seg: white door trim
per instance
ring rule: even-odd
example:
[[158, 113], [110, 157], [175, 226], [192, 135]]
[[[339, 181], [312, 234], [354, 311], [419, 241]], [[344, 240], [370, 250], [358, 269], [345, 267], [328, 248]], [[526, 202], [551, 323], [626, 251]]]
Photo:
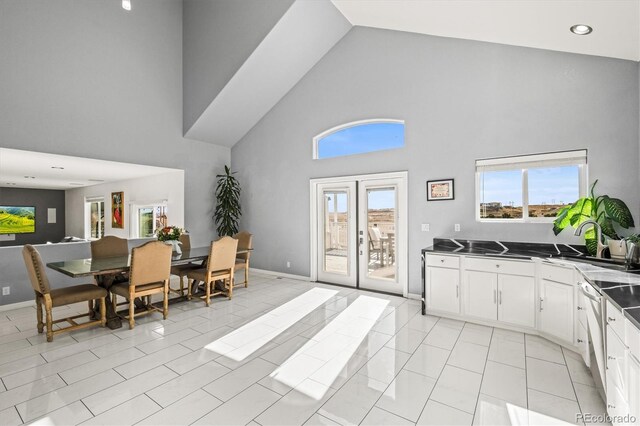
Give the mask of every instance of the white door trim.
[[408, 261], [409, 255], [408, 246], [409, 242], [408, 227], [408, 171], [400, 171], [398, 172], [393, 172], [373, 174], [369, 174], [310, 179], [310, 282], [317, 282], [318, 258], [318, 224], [317, 193], [318, 184], [329, 183], [341, 183], [353, 181], [387, 179], [396, 178], [401, 179], [405, 189], [405, 196], [398, 200], [398, 208], [404, 214], [404, 218], [400, 218], [398, 225], [400, 232], [407, 236], [402, 243], [405, 255], [405, 260], [397, 265], [399, 271], [404, 268], [403, 272], [405, 277], [403, 288], [403, 296], [408, 298]]

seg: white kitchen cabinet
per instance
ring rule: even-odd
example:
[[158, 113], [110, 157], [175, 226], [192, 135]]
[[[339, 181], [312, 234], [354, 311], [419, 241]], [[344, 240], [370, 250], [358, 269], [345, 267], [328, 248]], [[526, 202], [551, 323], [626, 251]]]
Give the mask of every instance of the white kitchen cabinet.
[[640, 360], [636, 358], [633, 354], [629, 353], [628, 355], [627, 368], [627, 372], [628, 382], [627, 386], [628, 398], [629, 415], [636, 418], [636, 422], [633, 424], [640, 425]]
[[428, 309], [438, 311], [460, 314], [460, 274], [458, 269], [439, 267], [426, 267], [426, 304]]
[[506, 323], [528, 327], [535, 327], [535, 279], [532, 277], [498, 274], [498, 320]]
[[466, 271], [463, 285], [464, 291], [464, 311], [465, 315], [487, 320], [497, 320], [497, 274], [493, 273], [477, 271]]
[[622, 417], [627, 415], [629, 411], [627, 388], [628, 379], [627, 376], [627, 351], [624, 343], [608, 323], [606, 327], [607, 342], [606, 349], [607, 353], [606, 362], [606, 379], [607, 411], [610, 416]]
[[574, 285], [566, 284], [542, 278], [541, 282], [539, 308], [540, 313], [539, 318], [539, 327], [541, 332], [557, 338], [574, 345], [574, 293], [575, 289]]

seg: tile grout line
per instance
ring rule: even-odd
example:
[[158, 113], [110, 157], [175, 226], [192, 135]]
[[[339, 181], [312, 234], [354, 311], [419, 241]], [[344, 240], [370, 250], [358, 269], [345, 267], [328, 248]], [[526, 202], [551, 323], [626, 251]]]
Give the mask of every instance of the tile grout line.
[[[395, 380], [399, 374], [404, 368], [404, 367], [411, 357], [419, 347], [426, 338], [427, 337], [429, 333], [427, 333], [423, 338], [423, 339], [411, 355], [398, 371], [399, 372], [395, 374], [393, 378], [385, 388], [385, 389], [376, 400], [371, 407], [367, 412], [363, 418], [363, 420], [367, 417], [376, 405], [380, 399], [384, 394], [389, 387]], [[395, 334], [391, 336], [391, 338], [387, 340], [387, 341], [376, 353], [376, 354], [386, 347], [386, 344], [392, 339], [396, 337], [399, 331], [399, 329]], [[364, 368], [366, 365], [373, 357], [371, 359], [367, 360], [367, 361], [352, 377], [356, 376], [355, 375], [355, 374], [359, 374], [360, 370]], [[403, 325], [400, 329], [401, 329], [408, 324], [409, 321], [407, 321], [407, 323]], [[391, 350], [396, 350], [394, 344], [394, 348]], [[342, 386], [346, 385], [347, 382]], [[436, 323], [440, 320], [438, 318], [438, 320]], [[351, 379], [352, 378], [348, 379], [351, 380]], [[434, 326], [435, 328], [435, 323]], [[433, 326], [432, 329], [433, 331]], [[387, 348], [390, 349], [392, 348]], [[404, 351], [399, 351], [402, 352]], [[376, 407], [379, 408], [381, 407]], [[391, 315], [390, 313], [389, 315]], [[330, 397], [329, 399], [331, 399]], [[386, 409], [385, 411], [387, 411]], [[393, 412], [392, 414], [394, 414]], [[400, 415], [399, 417], [401, 417]], [[435, 388], [435, 385], [434, 386]], [[337, 394], [337, 391], [336, 392]], [[333, 399], [333, 396], [332, 397]], [[324, 404], [323, 405], [324, 407]]]
[[472, 416], [472, 424], [475, 419], [476, 415], [478, 402], [481, 394], [482, 394], [481, 389], [482, 391], [482, 385], [484, 381], [487, 363], [489, 362], [488, 358], [495, 329], [494, 327], [491, 327], [491, 335], [489, 341], [489, 346], [487, 350], [487, 353], [484, 365], [481, 379], [477, 397], [476, 398], [476, 402], [474, 406], [474, 412]]
[[[584, 413], [579, 400], [571, 374], [571, 373], [568, 367], [567, 360], [564, 351], [561, 347], [561, 352], [563, 357], [569, 378], [576, 400], [575, 401], [577, 404], [580, 411], [580, 414], [582, 414], [584, 419]], [[577, 415], [579, 413], [576, 413], [576, 417]], [[582, 422], [584, 425], [584, 420]]]

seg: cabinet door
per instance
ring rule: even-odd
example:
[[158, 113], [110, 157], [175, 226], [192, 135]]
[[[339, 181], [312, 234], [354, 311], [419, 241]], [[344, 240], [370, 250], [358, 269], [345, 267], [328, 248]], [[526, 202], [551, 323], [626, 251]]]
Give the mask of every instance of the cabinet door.
[[493, 273], [474, 271], [466, 271], [464, 283], [464, 297], [465, 315], [490, 320], [497, 320], [497, 274]]
[[563, 340], [573, 345], [574, 317], [574, 286], [560, 283], [543, 279], [542, 282], [540, 308], [540, 330], [543, 332]]
[[632, 354], [628, 354], [628, 360], [627, 364], [628, 372], [628, 382], [627, 387], [629, 406], [629, 414], [636, 418], [636, 422], [633, 424], [640, 425], [640, 361], [636, 359]]
[[507, 323], [528, 327], [535, 327], [535, 279], [532, 277], [498, 274], [498, 320]]
[[578, 349], [578, 353], [582, 356], [586, 366], [589, 367], [592, 360], [590, 358], [588, 336], [587, 328], [579, 321], [576, 328], [576, 342], [575, 344]]
[[459, 270], [446, 268], [432, 267], [427, 267], [427, 279], [426, 301], [428, 309], [459, 314], [460, 313], [459, 294]]

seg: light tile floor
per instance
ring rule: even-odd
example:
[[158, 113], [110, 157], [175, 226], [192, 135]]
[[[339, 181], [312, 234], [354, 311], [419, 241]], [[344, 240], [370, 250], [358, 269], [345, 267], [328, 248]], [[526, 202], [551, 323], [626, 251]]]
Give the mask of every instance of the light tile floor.
[[[139, 319], [134, 330], [94, 328], [60, 335], [51, 344], [35, 331], [35, 307], [0, 312], [0, 425], [6, 426], [34, 422], [44, 424], [161, 425], [166, 424], [341, 425], [536, 424], [582, 423], [575, 417], [580, 413], [602, 414], [606, 409], [580, 356], [540, 337], [420, 314], [420, 302], [386, 295], [253, 273], [248, 288], [237, 288], [232, 301], [219, 297], [207, 309], [202, 301], [172, 303], [168, 321], [155, 314]], [[58, 315], [84, 311], [86, 304], [56, 308]]]

